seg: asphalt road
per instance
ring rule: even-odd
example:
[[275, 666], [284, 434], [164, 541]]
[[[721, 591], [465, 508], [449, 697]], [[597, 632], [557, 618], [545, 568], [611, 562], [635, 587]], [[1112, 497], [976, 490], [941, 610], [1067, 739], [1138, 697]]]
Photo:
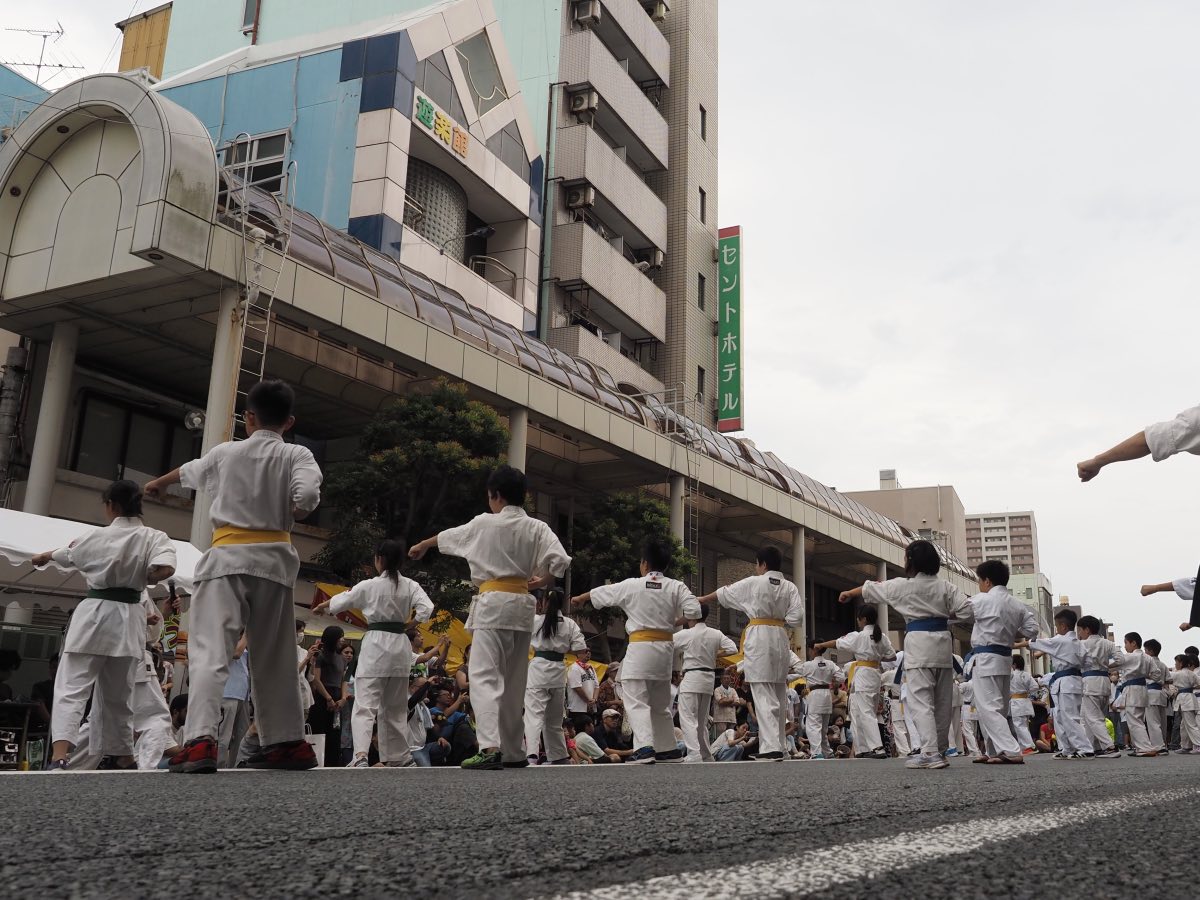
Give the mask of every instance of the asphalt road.
[[0, 863], [0, 897], [382, 897], [471, 898], [576, 896], [631, 897], [835, 896], [839, 898], [1019, 898], [1196, 897], [1196, 841], [1191, 838], [1200, 808], [1200, 757], [1065, 762], [1036, 756], [1023, 767], [978, 766], [959, 759], [946, 771], [908, 771], [899, 760], [572, 767], [469, 773], [453, 770], [323, 770], [305, 773], [231, 772], [189, 777], [157, 773], [11, 774], [0, 775], [0, 807], [9, 826]]

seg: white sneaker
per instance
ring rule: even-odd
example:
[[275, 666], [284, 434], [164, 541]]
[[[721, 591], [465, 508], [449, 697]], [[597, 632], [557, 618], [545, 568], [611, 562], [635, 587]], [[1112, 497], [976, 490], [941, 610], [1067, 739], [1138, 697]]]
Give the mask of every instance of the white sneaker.
[[347, 764], [346, 768], [369, 768], [369, 763], [367, 757], [356, 756], [351, 762]]
[[906, 768], [915, 769], [940, 769], [949, 767], [949, 763], [941, 756], [928, 756], [920, 755], [906, 762]]

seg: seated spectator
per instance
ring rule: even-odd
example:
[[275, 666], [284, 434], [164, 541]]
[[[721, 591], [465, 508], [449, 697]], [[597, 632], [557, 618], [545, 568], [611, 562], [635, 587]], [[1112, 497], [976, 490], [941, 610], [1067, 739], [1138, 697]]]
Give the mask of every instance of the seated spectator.
[[625, 734], [622, 727], [623, 721], [622, 714], [615, 709], [606, 709], [602, 715], [602, 727], [594, 736], [597, 744], [605, 751], [609, 751], [619, 757], [621, 761], [633, 755], [632, 741]]
[[1055, 751], [1056, 747], [1056, 738], [1053, 726], [1053, 719], [1052, 716], [1041, 726], [1039, 733], [1039, 738], [1035, 741], [1035, 745], [1040, 752], [1051, 753]]
[[755, 739], [750, 736], [748, 726], [743, 723], [735, 729], [728, 729], [716, 738], [710, 746], [714, 759], [718, 762], [742, 760], [752, 745], [756, 743]]
[[616, 763], [622, 762], [622, 758], [618, 752], [601, 748], [594, 736], [596, 728], [594, 723], [589, 719], [583, 723], [583, 728], [576, 733], [573, 722], [571, 726], [576, 750], [573, 758], [576, 762], [585, 764]]
[[426, 745], [432, 765], [460, 766], [461, 762], [475, 755], [478, 751], [478, 744], [466, 710], [470, 694], [464, 691], [455, 699], [450, 686], [439, 687], [436, 697], [436, 705], [430, 709], [436, 741]]
[[620, 663], [613, 663], [609, 665], [599, 683], [595, 699], [595, 707], [604, 710], [612, 709], [623, 714], [624, 706], [617, 678], [620, 671]]
[[419, 767], [430, 767], [432, 763], [428, 750], [429, 743], [437, 743], [437, 737], [432, 733], [433, 723], [432, 715], [425, 701], [429, 688], [428, 681], [423, 677], [417, 677], [410, 682], [409, 713], [408, 723], [409, 731], [409, 746], [413, 759]]
[[463, 662], [456, 670], [454, 676], [455, 682], [459, 691], [465, 691], [469, 690], [469, 665], [471, 653], [471, 646], [469, 643], [465, 648], [463, 654]]

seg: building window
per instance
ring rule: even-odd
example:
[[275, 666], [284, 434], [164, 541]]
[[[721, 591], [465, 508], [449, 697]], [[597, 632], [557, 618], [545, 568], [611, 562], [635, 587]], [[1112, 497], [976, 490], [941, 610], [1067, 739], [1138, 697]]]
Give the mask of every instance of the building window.
[[697, 282], [697, 305], [700, 310], [704, 310], [706, 303], [706, 276], [702, 273], [698, 273]]
[[706, 385], [706, 373], [704, 367], [697, 367], [697, 393], [700, 398], [704, 397]]
[[699, 188], [699, 218], [702, 223], [706, 222], [706, 204], [707, 196], [706, 192], [703, 188]]
[[243, 33], [249, 33], [255, 30], [257, 24], [260, 4], [260, 0], [245, 0], [244, 6], [242, 28]]
[[486, 31], [482, 31], [455, 47], [478, 115], [482, 117], [489, 111], [507, 99], [502, 80]]
[[707, 112], [704, 106], [700, 104], [699, 109], [699, 129], [702, 140], [707, 140]]
[[184, 428], [181, 422], [164, 416], [154, 415], [105, 395], [84, 394], [76, 444], [71, 466], [74, 471], [108, 480], [127, 478], [141, 482], [162, 472], [171, 470], [197, 456], [201, 435]]
[[223, 165], [231, 168], [235, 176], [245, 179], [250, 184], [276, 194], [283, 193], [285, 186], [286, 158], [288, 146], [288, 139], [286, 131], [274, 134], [262, 135], [228, 144], [223, 150]]

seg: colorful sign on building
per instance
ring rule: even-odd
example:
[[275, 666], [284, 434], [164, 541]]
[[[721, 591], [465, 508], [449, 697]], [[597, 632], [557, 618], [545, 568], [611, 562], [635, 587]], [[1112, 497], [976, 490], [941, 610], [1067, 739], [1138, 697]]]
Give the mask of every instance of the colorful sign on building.
[[717, 347], [718, 363], [717, 396], [717, 423], [719, 432], [732, 432], [744, 430], [742, 405], [743, 367], [741, 317], [742, 295], [742, 237], [740, 225], [718, 229], [718, 312]]
[[413, 120], [421, 125], [450, 150], [465, 160], [468, 154], [469, 144], [469, 132], [455, 123], [449, 116], [420, 91], [415, 91], [414, 96], [414, 105]]

